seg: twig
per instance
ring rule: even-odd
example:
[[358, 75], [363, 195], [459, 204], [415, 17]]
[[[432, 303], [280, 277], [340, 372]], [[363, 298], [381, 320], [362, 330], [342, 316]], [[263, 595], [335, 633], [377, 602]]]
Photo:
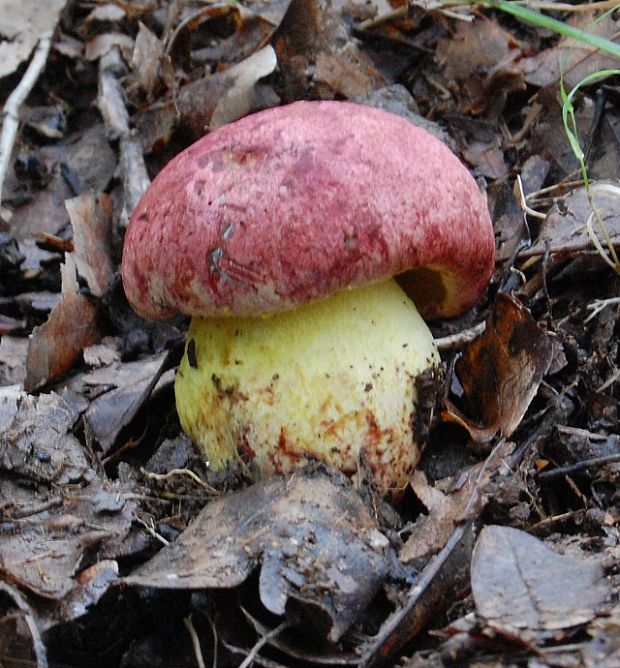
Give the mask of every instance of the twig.
[[160, 474], [148, 471], [142, 467], [140, 471], [146, 478], [150, 478], [159, 481], [167, 481], [176, 476], [186, 476], [191, 478], [197, 484], [205, 489], [205, 491], [218, 496], [221, 494], [218, 490], [207, 483], [203, 480], [195, 473], [189, 469], [173, 469], [163, 474]]
[[46, 64], [51, 45], [52, 31], [48, 31], [40, 38], [37, 45], [32, 59], [24, 75], [18, 85], [8, 97], [2, 112], [3, 118], [2, 129], [0, 137], [0, 199], [19, 125], [19, 110], [21, 105], [27, 97]]
[[206, 668], [201, 649], [200, 640], [192, 622], [192, 616], [191, 614], [183, 619], [184, 624], [189, 633], [193, 648], [196, 661], [198, 668]]
[[240, 668], [249, 668], [254, 661], [262, 647], [266, 644], [273, 638], [277, 636], [289, 626], [289, 622], [284, 621], [268, 633], [262, 636], [253, 647], [239, 667]]
[[120, 139], [120, 155], [119, 160], [123, 181], [124, 199], [121, 217], [121, 226], [126, 227], [140, 197], [150, 184], [150, 180], [146, 167], [141, 146], [139, 140], [135, 138], [129, 126], [129, 115], [126, 108], [122, 90], [117, 76], [122, 65], [119, 60], [117, 51], [113, 50], [101, 58], [99, 69], [99, 87], [97, 105], [104, 119], [109, 139]]
[[459, 348], [472, 341], [484, 332], [486, 328], [486, 322], [482, 322], [470, 328], [454, 334], [443, 337], [435, 338], [435, 344], [439, 350], [451, 350]]
[[620, 462], [620, 453], [613, 454], [589, 459], [577, 462], [574, 464], [556, 468], [549, 471], [543, 471], [537, 474], [537, 480], [546, 480], [573, 474], [577, 472], [582, 471], [591, 467], [598, 467], [607, 464]]
[[7, 595], [12, 600], [15, 605], [23, 614], [23, 619], [31, 636], [33, 648], [36, 659], [36, 668], [48, 668], [48, 663], [45, 646], [35, 620], [35, 614], [27, 601], [20, 593], [17, 589], [6, 583], [0, 582], [0, 591]]
[[517, 175], [516, 182], [518, 187], [520, 204], [521, 208], [525, 215], [530, 215], [530, 216], [544, 220], [547, 216], [546, 214], [537, 211], [532, 208], [527, 204], [526, 197], [524, 193], [522, 182], [520, 175]]
[[146, 521], [139, 517], [134, 517], [135, 521], [144, 527], [144, 528], [150, 535], [161, 543], [165, 547], [170, 545], [170, 541], [169, 541], [155, 530], [153, 526], [149, 525]]
[[218, 664], [218, 646], [219, 642], [217, 629], [215, 624], [211, 617], [203, 611], [203, 613], [207, 620], [211, 628], [213, 636], [213, 655], [212, 668], [217, 668]]
[[620, 305], [620, 297], [612, 297], [614, 298], [602, 299], [596, 299], [591, 303], [586, 306], [587, 311], [592, 311], [588, 317], [584, 321], [585, 324], [594, 318], [603, 310], [607, 307], [613, 305]]

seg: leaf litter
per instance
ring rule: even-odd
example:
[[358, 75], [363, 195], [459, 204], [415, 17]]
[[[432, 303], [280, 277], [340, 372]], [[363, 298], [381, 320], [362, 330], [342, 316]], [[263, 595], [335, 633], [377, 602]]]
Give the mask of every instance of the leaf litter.
[[[10, 660], [69, 665], [156, 666], [254, 662], [258, 665], [380, 665], [401, 657], [402, 666], [439, 665], [441, 658], [499, 666], [530, 660], [542, 665], [616, 666], [619, 634], [618, 429], [618, 278], [587, 235], [591, 208], [562, 125], [557, 84], [562, 67], [568, 86], [598, 68], [618, 66], [607, 56], [480, 6], [447, 7], [440, 3], [285, 1], [227, 3], [50, 3], [46, 12], [34, 11], [35, 2], [2, 1], [3, 105], [14, 88], [39, 38], [56, 26], [52, 48], [21, 111], [17, 142], [0, 148], [11, 155], [3, 182], [0, 230], [0, 544], [0, 649]], [[460, 319], [432, 324], [441, 342], [446, 381], [425, 455], [402, 502], [392, 508], [365, 486], [320, 469], [250, 485], [242, 468], [222, 476], [211, 473], [179, 429], [171, 386], [186, 322], [146, 323], [128, 308], [118, 278], [123, 232], [138, 198], [165, 161], [205, 132], [254, 111], [299, 99], [349, 99], [386, 108], [430, 129], [460, 155], [485, 188], [498, 235], [498, 267], [485, 301]], [[617, 85], [613, 79], [583, 88], [575, 99], [579, 132], [594, 179], [593, 198], [612, 244], [617, 247]], [[566, 21], [614, 39], [616, 17], [572, 13], [562, 6]]]

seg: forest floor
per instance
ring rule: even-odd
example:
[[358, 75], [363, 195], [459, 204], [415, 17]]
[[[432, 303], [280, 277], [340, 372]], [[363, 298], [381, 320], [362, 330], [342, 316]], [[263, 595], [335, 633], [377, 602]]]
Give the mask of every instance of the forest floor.
[[[550, 666], [620, 667], [620, 501], [619, 358], [620, 102], [618, 54], [500, 11], [496, 3], [392, 2], [385, 0], [148, 0], [16, 2], [0, 0], [0, 103], [4, 108], [0, 151], [0, 665], [164, 667], [217, 666]], [[181, 431], [172, 390], [188, 324], [183, 316], [155, 324], [136, 315], [125, 299], [119, 272], [124, 231], [141, 194], [168, 160], [205, 133], [256, 111], [300, 100], [347, 100], [386, 109], [426, 128], [458, 154], [486, 195], [496, 234], [496, 269], [483, 300], [462, 317], [430, 323], [440, 347], [444, 374], [424, 455], [402, 499], [388, 504], [359, 473], [352, 482], [318, 462], [291, 476], [255, 481], [241, 472], [214, 474]], [[522, 6], [612, 43], [620, 33], [620, 16], [611, 2], [526, 2]]]

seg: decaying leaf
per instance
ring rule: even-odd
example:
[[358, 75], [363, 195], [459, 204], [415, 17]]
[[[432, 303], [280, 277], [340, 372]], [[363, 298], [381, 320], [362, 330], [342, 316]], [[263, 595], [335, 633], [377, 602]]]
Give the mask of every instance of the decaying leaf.
[[[116, 169], [117, 159], [114, 151], [108, 142], [103, 124], [97, 124], [80, 132], [68, 135], [64, 140], [43, 146], [32, 154], [36, 159], [49, 167], [51, 180], [45, 189], [32, 189], [29, 201], [13, 210], [11, 220], [11, 226], [20, 242], [28, 240], [32, 232], [42, 232], [57, 235], [68, 222], [65, 200], [73, 197], [78, 193], [90, 191], [100, 193], [105, 191]], [[9, 173], [5, 189], [17, 190], [22, 184], [15, 176]], [[68, 176], [71, 176], [72, 184], [68, 184]]]
[[385, 620], [379, 631], [365, 647], [359, 666], [365, 668], [394, 664], [387, 662], [398, 653], [446, 608], [447, 601], [454, 598], [455, 593], [467, 586], [468, 578], [468, 568], [475, 538], [474, 524], [471, 520], [456, 527], [442, 549], [425, 567], [414, 584], [403, 599], [403, 604]]
[[33, 330], [29, 343], [24, 385], [27, 391], [31, 392], [59, 378], [68, 372], [82, 353], [83, 349], [99, 340], [102, 334], [99, 328], [97, 306], [87, 297], [81, 294], [77, 280], [75, 260], [67, 253], [62, 270], [62, 297], [52, 310], [47, 322]]
[[272, 47], [268, 45], [245, 60], [227, 70], [224, 77], [226, 91], [218, 101], [213, 111], [209, 124], [212, 129], [238, 119], [256, 108], [255, 86], [259, 80], [273, 73], [277, 65], [277, 60], [275, 52]]
[[437, 49], [437, 57], [445, 72], [447, 78], [454, 81], [458, 87], [459, 105], [464, 113], [479, 114], [491, 107], [501, 109], [508, 93], [524, 88], [521, 72], [516, 64], [522, 54], [521, 47], [517, 40], [496, 22], [481, 16], [473, 22], [460, 22], [454, 35], [449, 39], [440, 40]]
[[280, 66], [280, 71], [291, 99], [302, 97], [304, 91], [311, 87], [316, 90], [315, 95], [321, 98], [330, 99], [336, 96], [353, 97], [366, 94], [376, 88], [385, 86], [387, 82], [369, 57], [351, 37], [351, 25], [344, 15], [341, 3], [333, 3], [326, 0], [293, 0], [274, 41], [274, 45]]
[[341, 475], [333, 480], [323, 472], [301, 473], [291, 478], [274, 478], [261, 481], [246, 489], [210, 502], [177, 540], [125, 579], [128, 584], [169, 589], [226, 588], [237, 586], [245, 580], [253, 569], [260, 565], [259, 592], [262, 603], [272, 613], [278, 615], [290, 614], [294, 620], [336, 642], [358, 617], [381, 587], [389, 566], [389, 542], [380, 531], [358, 494]]
[[112, 261], [112, 213], [113, 205], [111, 197], [103, 192], [97, 196], [91, 193], [65, 201], [73, 230], [74, 258], [78, 274], [85, 280], [92, 294], [98, 297], [103, 297], [106, 293], [111, 282], [114, 269]]
[[77, 438], [72, 434], [72, 429], [80, 414], [70, 397], [54, 393], [41, 395], [35, 398], [22, 392], [4, 398], [0, 415], [0, 470], [42, 482], [60, 484], [78, 481], [89, 469], [84, 450]]
[[[0, 573], [4, 579], [16, 583], [38, 596], [58, 604], [63, 600], [63, 606], [56, 606], [39, 617], [41, 624], [49, 614], [50, 620], [71, 619], [82, 614], [86, 607], [100, 598], [114, 578], [105, 559], [98, 565], [78, 575], [82, 558], [87, 551], [97, 548], [101, 556], [118, 553], [120, 545], [130, 529], [134, 504], [124, 498], [121, 486], [96, 482], [82, 489], [73, 489], [71, 494], [53, 493], [44, 505], [38, 497], [36, 505], [11, 508], [8, 517], [19, 526], [19, 531], [0, 534]], [[92, 577], [97, 574], [101, 575], [100, 587], [93, 586]], [[104, 502], [108, 496], [115, 501], [115, 505]]]
[[[247, 58], [267, 44], [279, 26], [288, 9], [291, 0], [271, 0], [267, 2], [260, 0], [244, 0], [243, 2], [227, 3], [210, 3], [188, 14], [174, 32], [167, 49], [176, 63], [190, 60], [208, 65], [220, 65], [237, 63]], [[211, 24], [215, 26], [212, 36], [207, 43], [194, 48], [192, 36], [199, 30], [208, 34]], [[228, 25], [225, 34], [221, 34], [221, 24]]]
[[110, 32], [97, 35], [88, 41], [85, 46], [84, 56], [86, 60], [93, 61], [97, 60], [116, 47], [120, 49], [126, 61], [129, 62], [134, 48], [134, 40], [127, 35], [117, 32]]
[[161, 375], [167, 356], [166, 352], [133, 362], [123, 363], [118, 362], [109, 367], [96, 370], [81, 376], [74, 382], [74, 387], [103, 386], [107, 390], [91, 402], [84, 415], [85, 428], [89, 438], [93, 438], [104, 455], [109, 452], [121, 430], [128, 424], [142, 406]]
[[273, 72], [277, 64], [275, 53], [272, 47], [268, 45], [253, 55], [223, 71], [204, 77], [184, 86], [180, 89], [176, 103], [168, 102], [155, 104], [136, 115], [135, 122], [140, 131], [141, 141], [145, 151], [149, 152], [167, 142], [178, 124], [187, 130], [194, 139], [202, 137], [208, 129], [237, 119], [264, 106], [276, 104], [278, 100], [274, 93], [269, 99], [264, 99], [257, 89], [258, 82]]
[[[561, 76], [567, 88], [571, 88], [588, 75], [600, 70], [618, 68], [618, 58], [572, 37], [563, 37], [557, 44], [530, 57], [522, 59], [518, 65], [527, 83], [543, 87], [559, 82]], [[599, 17], [593, 12], [567, 15], [567, 23], [577, 29], [582, 29], [588, 33], [612, 40], [616, 39], [620, 22], [610, 13]]]
[[15, 71], [23, 61], [27, 59], [41, 37], [45, 35], [51, 36], [58, 21], [60, 15], [66, 4], [67, 0], [48, 0], [44, 3], [34, 2], [25, 2], [21, 0], [0, 0], [0, 78], [5, 76]]
[[[562, 201], [554, 204], [542, 224], [538, 238], [532, 246], [519, 254], [523, 258], [534, 255], [540, 255], [546, 252], [557, 253], [568, 253], [586, 249], [595, 249], [588, 233], [587, 220], [592, 217], [592, 228], [603, 246], [606, 246], [605, 234], [593, 213], [587, 193], [586, 188], [577, 188], [565, 196]], [[591, 185], [592, 200], [598, 212], [612, 243], [617, 246], [620, 242], [620, 185], [614, 181], [599, 181]]]
[[324, 50], [317, 55], [314, 77], [315, 81], [326, 85], [337, 94], [350, 98], [367, 94], [373, 90], [385, 84], [385, 80], [360, 51], [356, 44], [349, 42], [344, 48], [328, 52]]
[[512, 635], [520, 629], [547, 631], [564, 629], [587, 622], [595, 617], [598, 611], [609, 598], [611, 591], [600, 564], [582, 557], [558, 554], [540, 540], [514, 528], [490, 525], [482, 529], [473, 553], [471, 571], [472, 591], [478, 613], [496, 628]]
[[459, 523], [475, 517], [480, 513], [486, 502], [486, 491], [492, 478], [498, 472], [513, 449], [513, 445], [504, 441], [498, 445], [485, 461], [457, 474], [454, 480], [449, 481], [440, 488], [429, 484], [422, 470], [415, 471], [410, 484], [417, 497], [426, 508], [428, 512], [419, 516], [415, 522], [409, 537], [399, 552], [399, 559], [404, 563], [434, 554], [443, 548]]
[[506, 293], [500, 293], [493, 309], [488, 318], [485, 332], [465, 348], [456, 368], [457, 374], [464, 390], [465, 416], [448, 400], [443, 415], [445, 420], [455, 422], [466, 428], [475, 442], [488, 442], [498, 432], [509, 437], [519, 425], [552, 359], [553, 348], [550, 337], [540, 329], [530, 314], [520, 302]]
[[0, 634], [2, 654], [10, 659], [15, 664], [32, 665], [35, 658], [37, 667], [48, 665], [46, 648], [42, 640], [34, 612], [25, 598], [16, 587], [4, 582], [0, 582]]
[[164, 48], [160, 39], [140, 21], [138, 34], [136, 38], [131, 63], [137, 81], [148, 97], [152, 94], [159, 77], [160, 62], [164, 54]]

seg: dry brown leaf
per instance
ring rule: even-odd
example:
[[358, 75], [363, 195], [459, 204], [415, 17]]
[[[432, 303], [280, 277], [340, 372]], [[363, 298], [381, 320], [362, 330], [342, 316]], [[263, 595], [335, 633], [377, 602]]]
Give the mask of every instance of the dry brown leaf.
[[27, 59], [41, 37], [52, 34], [67, 0], [46, 0], [46, 2], [24, 2], [24, 0], [0, 0], [0, 78], [12, 73]]
[[74, 258], [78, 274], [85, 279], [92, 294], [98, 297], [103, 297], [106, 293], [113, 277], [114, 268], [111, 255], [113, 202], [109, 195], [102, 193], [97, 196], [89, 193], [65, 201], [65, 205], [69, 214], [73, 230]]
[[62, 278], [62, 293], [60, 301], [53, 308], [47, 321], [42, 325], [34, 329], [29, 342], [24, 385], [28, 392], [32, 392], [66, 374], [81, 355], [83, 348], [100, 340], [101, 334], [98, 324], [98, 313], [96, 305], [89, 299], [80, 293], [75, 262], [71, 254], [67, 254], [61, 270]]
[[521, 44], [495, 21], [484, 17], [480, 17], [473, 22], [460, 22], [454, 35], [447, 39], [440, 40], [437, 49], [437, 59], [444, 68], [445, 76], [457, 84], [460, 98], [458, 102], [463, 113], [482, 114], [489, 106], [496, 106], [499, 98], [505, 99], [506, 95], [510, 92], [524, 88], [521, 72], [516, 63], [522, 54]]
[[444, 420], [458, 423], [468, 430], [473, 440], [479, 442], [488, 442], [498, 432], [509, 437], [519, 425], [551, 361], [553, 349], [550, 337], [540, 329], [528, 311], [517, 299], [505, 293], [499, 293], [496, 303], [488, 318], [485, 332], [465, 348], [462, 357], [457, 364], [456, 371], [463, 388], [466, 416], [448, 400], [443, 415]]
[[156, 35], [152, 32], [140, 21], [138, 36], [137, 34], [131, 61], [131, 65], [134, 73], [139, 84], [149, 98], [150, 97], [158, 81], [160, 70], [160, 62], [164, 54], [164, 48], [162, 43]]
[[92, 401], [84, 414], [84, 426], [88, 437], [96, 442], [103, 456], [108, 455], [122, 429], [129, 424], [140, 408], [144, 405], [161, 374], [167, 357], [167, 353], [163, 353], [131, 362], [119, 363], [83, 375], [77, 378], [81, 389], [87, 386], [105, 386], [107, 390]]
[[122, 20], [126, 16], [126, 12], [122, 7], [115, 3], [107, 3], [99, 5], [92, 10], [84, 20], [85, 25], [95, 22], [117, 22]]
[[365, 95], [379, 87], [385, 85], [385, 80], [360, 51], [355, 43], [350, 42], [344, 48], [328, 52], [324, 50], [317, 55], [314, 80], [328, 85], [334, 93], [349, 98]]
[[[55, 491], [55, 498], [49, 495], [50, 507], [22, 521], [18, 532], [4, 533], [0, 536], [0, 574], [2, 578], [17, 583], [23, 588], [55, 604], [42, 612], [41, 622], [52, 620], [44, 617], [70, 620], [83, 613], [85, 607], [93, 603], [104, 593], [115, 578], [110, 562], [100, 561], [98, 565], [76, 577], [83, 556], [89, 550], [96, 550], [103, 557], [108, 553], [115, 553], [131, 527], [134, 502], [125, 499], [122, 485], [96, 482], [82, 489], [73, 486], [71, 492], [63, 495]], [[107, 575], [101, 579], [99, 588], [93, 586], [92, 576], [103, 568]], [[12, 509], [17, 518], [23, 509], [19, 506]], [[105, 504], [106, 496], [111, 501]]]
[[134, 40], [130, 37], [122, 33], [110, 32], [112, 33], [104, 33], [97, 35], [88, 41], [85, 46], [84, 55], [85, 59], [91, 61], [97, 60], [113, 48], [118, 47], [121, 51], [125, 60], [130, 63], [132, 53], [134, 48]]
[[[618, 68], [618, 58], [573, 38], [564, 37], [554, 46], [538, 53], [534, 56], [522, 59], [518, 65], [527, 83], [543, 87], [558, 83], [562, 75], [566, 87], [570, 89], [588, 75], [600, 70]], [[620, 21], [614, 19], [611, 14], [597, 18], [594, 13], [571, 14], [567, 19], [568, 24], [578, 29], [582, 29], [588, 33], [612, 40], [616, 39], [620, 25]]]
[[380, 531], [357, 492], [339, 475], [333, 480], [324, 471], [302, 472], [290, 478], [277, 477], [257, 482], [248, 488], [210, 502], [176, 541], [163, 549], [149, 562], [140, 567], [125, 580], [127, 584], [168, 589], [229, 588], [241, 584], [260, 562], [259, 592], [261, 601], [272, 614], [281, 615], [294, 608], [308, 631], [314, 626], [321, 626], [331, 641], [336, 642], [358, 617], [380, 588], [388, 571], [390, 550], [389, 541]]
[[420, 470], [416, 470], [410, 484], [416, 496], [426, 508], [429, 513], [420, 515], [415, 522], [409, 537], [399, 552], [399, 559], [404, 563], [434, 554], [444, 547], [457, 525], [479, 514], [486, 502], [486, 491], [489, 484], [514, 448], [512, 443], [504, 441], [497, 446], [484, 462], [475, 465], [457, 473], [453, 479], [447, 481], [442, 485], [446, 492], [429, 484], [424, 473]]
[[499, 137], [494, 137], [491, 141], [487, 142], [473, 140], [463, 148], [463, 156], [466, 161], [474, 167], [477, 174], [493, 179], [499, 179], [507, 175], [510, 170], [505, 161], [503, 152], [501, 149]]
[[377, 69], [368, 54], [360, 48], [352, 36], [350, 21], [346, 16], [341, 3], [333, 3], [326, 0], [309, 0], [305, 2], [293, 2], [275, 38], [274, 47], [278, 55], [279, 69], [285, 83], [285, 87], [291, 99], [306, 97], [308, 88], [314, 89], [313, 96], [329, 100], [335, 96], [353, 97], [365, 94], [374, 89], [386, 85], [387, 81]]
[[255, 86], [259, 80], [273, 73], [277, 65], [277, 60], [274, 48], [268, 45], [243, 61], [232, 67], [223, 74], [226, 91], [217, 102], [210, 119], [209, 126], [215, 128], [238, 119], [254, 110], [256, 106]]
[[204, 77], [184, 86], [180, 90], [175, 105], [171, 102], [157, 103], [137, 115], [134, 121], [139, 133], [143, 148], [147, 152], [160, 148], [167, 143], [175, 127], [179, 124], [189, 130], [192, 138], [197, 139], [205, 134], [207, 130], [233, 121], [261, 107], [278, 104], [279, 100], [274, 92], [271, 100], [264, 100], [257, 93], [257, 85], [260, 80], [273, 72], [278, 64], [272, 46], [266, 46], [245, 60], [223, 71]]
[[[562, 201], [554, 204], [542, 224], [538, 238], [534, 244], [520, 254], [521, 259], [533, 255], [540, 255], [546, 252], [563, 252], [568, 253], [586, 249], [595, 250], [588, 233], [586, 224], [592, 212], [588, 196], [585, 188], [578, 188], [565, 196]], [[592, 200], [612, 242], [617, 246], [620, 242], [620, 186], [617, 181], [601, 181], [591, 184]], [[604, 234], [595, 217], [592, 222], [592, 226], [603, 246], [606, 245]]]
[[525, 629], [530, 633], [534, 631], [554, 631], [582, 624], [594, 618], [611, 593], [611, 588], [599, 563], [572, 555], [564, 555], [557, 553], [540, 540], [514, 528], [490, 525], [482, 529], [473, 553], [471, 571], [472, 592], [478, 612], [495, 628], [511, 635], [519, 633], [518, 629]]
[[[14, 209], [11, 219], [11, 226], [22, 246], [23, 240], [28, 240], [32, 232], [43, 232], [57, 236], [68, 221], [65, 200], [74, 196], [76, 191], [72, 190], [63, 174], [72, 174], [80, 192], [92, 191], [98, 193], [106, 190], [117, 166], [117, 157], [106, 137], [103, 124], [98, 124], [67, 136], [64, 140], [43, 146], [33, 154], [43, 162], [50, 165], [51, 181], [44, 189], [33, 189], [30, 193], [30, 201]], [[12, 188], [17, 189], [20, 181], [10, 173]]]

